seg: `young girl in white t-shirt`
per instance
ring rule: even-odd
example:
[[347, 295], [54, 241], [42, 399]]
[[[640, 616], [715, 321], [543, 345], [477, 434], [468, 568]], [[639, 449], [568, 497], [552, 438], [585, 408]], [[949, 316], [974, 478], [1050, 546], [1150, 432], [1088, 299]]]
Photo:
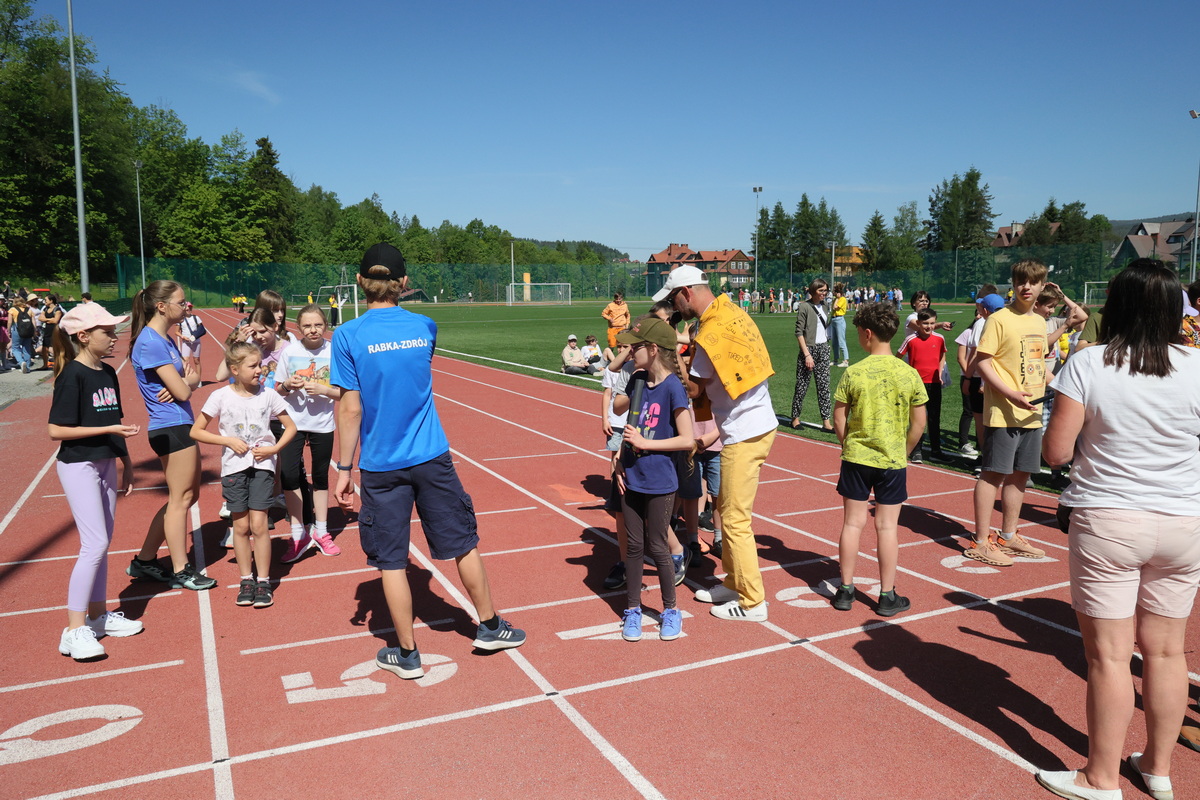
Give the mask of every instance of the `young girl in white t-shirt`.
[[[313, 545], [325, 556], [338, 556], [341, 550], [328, 533], [328, 473], [333, 450], [335, 419], [335, 401], [341, 397], [341, 388], [329, 385], [331, 344], [325, 337], [328, 326], [325, 313], [319, 305], [309, 304], [298, 312], [297, 320], [300, 336], [283, 350], [276, 369], [276, 391], [283, 396], [296, 423], [298, 434], [282, 452], [279, 472], [291, 525], [291, 542], [282, 562], [291, 564]], [[301, 492], [303, 477], [303, 451], [306, 442], [310, 450], [314, 529], [306, 531], [303, 520], [303, 498]]]
[[[271, 547], [267, 524], [267, 513], [274, 501], [275, 457], [295, 435], [296, 425], [289, 417], [287, 405], [276, 391], [263, 391], [261, 354], [256, 345], [241, 341], [228, 349], [224, 360], [235, 382], [218, 389], [209, 396], [191, 429], [191, 438], [198, 442], [223, 446], [221, 465], [222, 494], [232, 518], [234, 552], [241, 583], [236, 601], [238, 605], [265, 608], [273, 604], [269, 575]], [[277, 418], [284, 426], [278, 441], [270, 427], [271, 418]], [[207, 428], [213, 418], [218, 419], [218, 433], [210, 433]]]

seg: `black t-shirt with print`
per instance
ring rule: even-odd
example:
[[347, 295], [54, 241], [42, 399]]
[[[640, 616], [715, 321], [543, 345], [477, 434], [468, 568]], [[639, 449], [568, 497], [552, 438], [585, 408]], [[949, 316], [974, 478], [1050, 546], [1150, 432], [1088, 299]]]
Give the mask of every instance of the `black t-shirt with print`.
[[[79, 427], [103, 427], [120, 424], [122, 418], [119, 384], [115, 370], [108, 364], [102, 362], [99, 369], [92, 369], [73, 359], [65, 365], [62, 372], [55, 381], [49, 423], [62, 426]], [[97, 436], [62, 441], [57, 457], [63, 463], [76, 463], [122, 457], [128, 455], [124, 438], [116, 434], [104, 434]]]

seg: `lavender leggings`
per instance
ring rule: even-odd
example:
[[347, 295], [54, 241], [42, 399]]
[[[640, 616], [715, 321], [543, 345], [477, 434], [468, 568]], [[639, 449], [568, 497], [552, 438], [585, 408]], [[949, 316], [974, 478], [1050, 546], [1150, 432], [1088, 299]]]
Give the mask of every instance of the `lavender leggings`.
[[116, 459], [106, 459], [95, 462], [66, 463], [57, 461], [57, 471], [80, 536], [80, 554], [70, 576], [67, 606], [69, 611], [87, 611], [89, 602], [100, 602], [106, 600], [107, 566], [107, 555], [114, 528], [115, 507], [118, 488]]

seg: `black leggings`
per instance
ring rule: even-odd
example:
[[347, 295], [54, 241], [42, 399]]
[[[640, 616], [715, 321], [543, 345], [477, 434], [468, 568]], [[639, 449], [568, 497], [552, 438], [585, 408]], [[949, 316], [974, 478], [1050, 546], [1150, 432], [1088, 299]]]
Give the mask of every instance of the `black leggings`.
[[627, 551], [624, 555], [626, 571], [627, 591], [627, 608], [640, 607], [645, 551], [647, 547], [657, 569], [664, 608], [676, 608], [676, 590], [674, 582], [674, 567], [668, 544], [667, 531], [676, 493], [652, 495], [634, 491], [627, 488], [623, 496], [625, 525], [627, 530]]
[[329, 466], [333, 452], [334, 433], [298, 431], [293, 438], [280, 453], [279, 465], [281, 485], [284, 490], [293, 490], [300, 489], [304, 479], [303, 462], [303, 449], [307, 441], [311, 452], [312, 465], [311, 480], [313, 489], [319, 491], [329, 490]]

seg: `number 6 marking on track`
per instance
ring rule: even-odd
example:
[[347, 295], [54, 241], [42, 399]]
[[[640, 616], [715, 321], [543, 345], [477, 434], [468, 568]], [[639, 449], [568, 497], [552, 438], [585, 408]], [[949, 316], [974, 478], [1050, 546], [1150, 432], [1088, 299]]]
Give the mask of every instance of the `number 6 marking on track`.
[[[38, 717], [13, 726], [0, 734], [0, 765], [6, 765], [69, 752], [101, 743], [124, 734], [140, 723], [143, 719], [141, 709], [124, 705], [99, 705], [60, 711]], [[43, 729], [64, 723], [91, 719], [109, 720], [105, 724], [92, 731], [78, 735], [54, 739], [36, 740], [29, 737]]]

